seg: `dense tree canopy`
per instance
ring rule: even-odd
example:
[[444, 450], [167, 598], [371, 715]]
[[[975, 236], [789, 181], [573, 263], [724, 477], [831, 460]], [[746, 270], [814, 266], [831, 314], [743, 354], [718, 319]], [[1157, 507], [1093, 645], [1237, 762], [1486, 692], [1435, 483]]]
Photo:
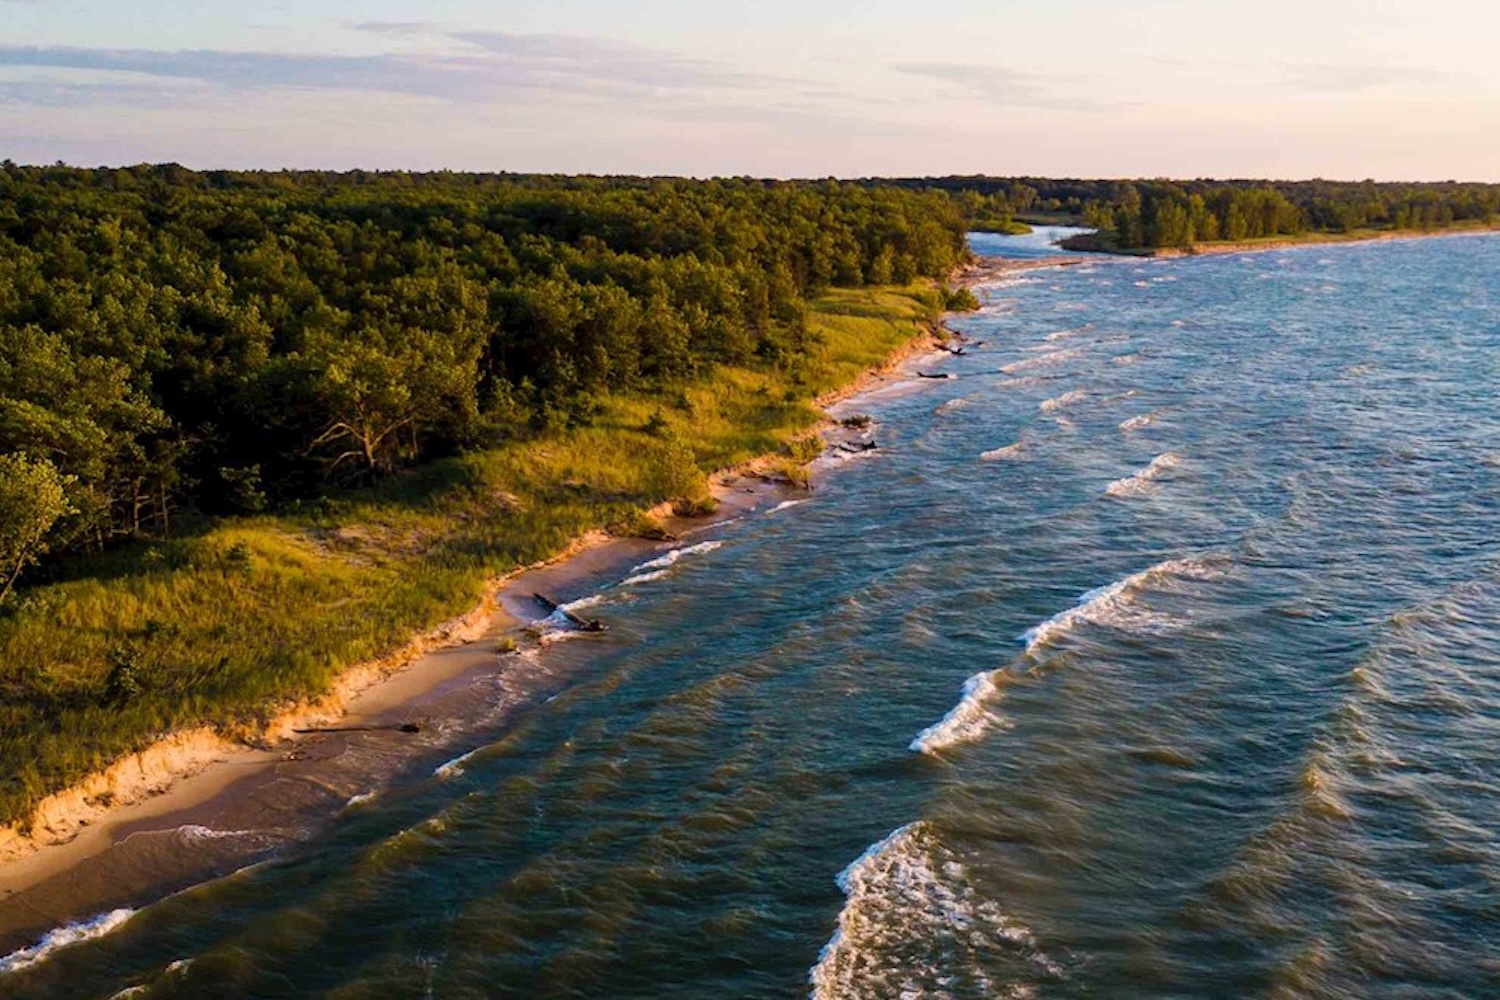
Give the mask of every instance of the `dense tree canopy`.
[[1233, 241], [1310, 232], [1343, 233], [1359, 230], [1435, 230], [1459, 224], [1493, 224], [1500, 215], [1500, 185], [1450, 182], [1421, 184], [1313, 180], [1300, 182], [1264, 181], [1065, 180], [971, 176], [888, 181], [911, 189], [948, 191], [971, 220], [987, 228], [1001, 228], [1014, 217], [1064, 216], [1099, 229], [1106, 245], [1121, 249], [1175, 247], [1219, 240]]
[[46, 465], [66, 487], [65, 509], [46, 532], [52, 543], [100, 545], [115, 537], [163, 531], [181, 510], [247, 511], [307, 497], [408, 464], [539, 428], [586, 423], [601, 390], [664, 387], [710, 365], [748, 361], [792, 365], [808, 345], [803, 298], [821, 288], [945, 276], [965, 255], [961, 211], [945, 194], [857, 184], [394, 173], [196, 173], [173, 165], [91, 170], [6, 164], [0, 167], [0, 456]]

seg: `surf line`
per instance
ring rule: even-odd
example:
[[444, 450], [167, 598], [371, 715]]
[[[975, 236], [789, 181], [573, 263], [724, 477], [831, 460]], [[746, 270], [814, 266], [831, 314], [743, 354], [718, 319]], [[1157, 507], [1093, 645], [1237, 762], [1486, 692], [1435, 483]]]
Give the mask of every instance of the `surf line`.
[[1019, 639], [1025, 646], [1019, 658], [1006, 667], [974, 674], [964, 683], [960, 702], [940, 721], [920, 732], [909, 745], [909, 751], [930, 755], [979, 739], [1000, 720], [991, 707], [1016, 676], [1010, 668], [1039, 655], [1081, 623], [1101, 623], [1129, 629], [1133, 623], [1156, 623], [1156, 617], [1141, 614], [1135, 602], [1150, 584], [1170, 579], [1212, 580], [1224, 575], [1222, 555], [1167, 560], [1081, 595], [1077, 603], [1025, 632]]

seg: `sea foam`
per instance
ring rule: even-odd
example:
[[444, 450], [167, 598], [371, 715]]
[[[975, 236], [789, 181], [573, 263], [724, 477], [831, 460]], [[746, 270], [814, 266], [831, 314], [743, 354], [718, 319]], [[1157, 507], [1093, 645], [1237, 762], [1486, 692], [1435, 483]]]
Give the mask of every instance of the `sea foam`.
[[1086, 390], [1076, 389], [1064, 393], [1060, 396], [1048, 399], [1039, 404], [1039, 410], [1044, 413], [1052, 413], [1064, 407], [1072, 405], [1088, 398], [1090, 394]]
[[1177, 624], [1177, 620], [1140, 606], [1138, 598], [1148, 588], [1161, 585], [1173, 579], [1208, 581], [1221, 578], [1225, 572], [1225, 559], [1216, 555], [1163, 561], [1135, 574], [1082, 594], [1077, 604], [1027, 631], [1021, 637], [1027, 655], [1034, 655], [1081, 623], [1093, 623], [1135, 632], [1146, 632]]
[[983, 453], [979, 456], [981, 461], [1000, 461], [1017, 459], [1023, 457], [1025, 449], [1022, 441]]
[[934, 754], [948, 747], [973, 741], [983, 735], [996, 721], [996, 717], [987, 704], [998, 696], [1004, 674], [1000, 671], [977, 673], [964, 683], [962, 699], [942, 720], [922, 731], [909, 745], [910, 751], [928, 754]]
[[433, 773], [436, 778], [447, 779], [461, 777], [466, 771], [465, 765], [481, 751], [482, 747], [465, 753], [444, 763], [435, 769]]
[[1113, 497], [1120, 498], [1138, 495], [1149, 491], [1155, 481], [1165, 472], [1177, 467], [1181, 462], [1181, 456], [1170, 452], [1158, 456], [1144, 469], [1131, 476], [1111, 482], [1105, 489], [1106, 494]]
[[1016, 995], [990, 978], [997, 951], [1029, 968], [1030, 974], [1061, 980], [1065, 972], [1041, 950], [1034, 933], [971, 885], [965, 865], [925, 820], [902, 827], [870, 847], [835, 879], [846, 898], [834, 932], [809, 974], [810, 1000], [860, 1000], [864, 998]]
[[659, 557], [642, 563], [634, 567], [630, 572], [634, 574], [653, 570], [670, 568], [683, 558], [693, 555], [711, 552], [720, 548], [724, 545], [723, 541], [714, 540], [672, 550]]
[[101, 937], [124, 925], [137, 911], [130, 909], [117, 909], [84, 921], [67, 925], [48, 932], [34, 945], [20, 949], [0, 959], [0, 975], [21, 971], [43, 962], [58, 951], [71, 945]]
[[[1135, 574], [1083, 594], [1076, 605], [1044, 621], [1023, 634], [1024, 656], [1035, 657], [1080, 624], [1091, 623], [1136, 633], [1166, 632], [1182, 624], [1182, 619], [1149, 608], [1138, 599], [1150, 589], [1166, 587], [1174, 580], [1212, 581], [1226, 574], [1227, 557], [1211, 555], [1163, 561]], [[988, 705], [996, 699], [1009, 676], [1004, 668], [974, 675], [965, 683], [960, 701], [942, 720], [922, 731], [908, 746], [911, 751], [931, 755], [980, 738], [1001, 719]]]

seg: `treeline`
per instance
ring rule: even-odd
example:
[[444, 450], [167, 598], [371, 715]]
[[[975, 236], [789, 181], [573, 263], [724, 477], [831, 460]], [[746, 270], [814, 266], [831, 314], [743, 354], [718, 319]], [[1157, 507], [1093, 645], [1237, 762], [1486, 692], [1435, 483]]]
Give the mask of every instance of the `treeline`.
[[1300, 182], [1272, 181], [1054, 180], [1038, 178], [970, 177], [912, 179], [894, 182], [913, 190], [947, 190], [968, 218], [987, 226], [995, 219], [1023, 218], [1030, 214], [1070, 216], [1080, 224], [1098, 229], [1103, 246], [1119, 249], [1178, 247], [1219, 240], [1233, 241], [1310, 233], [1348, 233], [1362, 230], [1427, 231], [1462, 225], [1493, 225], [1500, 216], [1500, 185], [1452, 182], [1419, 184], [1313, 180]]
[[0, 589], [43, 550], [101, 546], [123, 536], [164, 533], [183, 512], [249, 512], [317, 496], [407, 465], [523, 434], [590, 421], [602, 391], [668, 388], [713, 365], [754, 362], [794, 371], [812, 345], [803, 319], [804, 299], [821, 288], [944, 278], [965, 255], [960, 209], [944, 194], [851, 184], [403, 173], [197, 173], [173, 165], [95, 170], [5, 164], [0, 165], [0, 471]]

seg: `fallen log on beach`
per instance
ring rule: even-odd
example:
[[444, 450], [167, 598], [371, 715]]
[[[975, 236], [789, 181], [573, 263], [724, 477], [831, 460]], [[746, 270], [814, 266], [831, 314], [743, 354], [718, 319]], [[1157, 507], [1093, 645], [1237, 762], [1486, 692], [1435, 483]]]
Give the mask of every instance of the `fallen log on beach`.
[[607, 630], [607, 624], [598, 619], [586, 619], [573, 613], [557, 602], [540, 593], [534, 592], [532, 597], [551, 613], [557, 613], [581, 631], [590, 632], [602, 632]]

